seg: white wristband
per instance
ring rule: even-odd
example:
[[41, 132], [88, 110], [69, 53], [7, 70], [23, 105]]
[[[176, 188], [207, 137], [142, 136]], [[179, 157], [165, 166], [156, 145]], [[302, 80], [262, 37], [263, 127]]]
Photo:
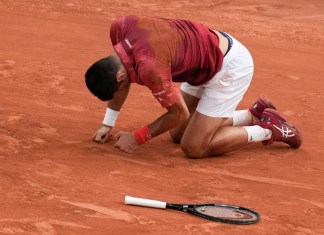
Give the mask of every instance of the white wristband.
[[103, 122], [104, 125], [110, 126], [114, 126], [116, 121], [119, 114], [119, 112], [108, 108], [106, 110], [105, 116]]

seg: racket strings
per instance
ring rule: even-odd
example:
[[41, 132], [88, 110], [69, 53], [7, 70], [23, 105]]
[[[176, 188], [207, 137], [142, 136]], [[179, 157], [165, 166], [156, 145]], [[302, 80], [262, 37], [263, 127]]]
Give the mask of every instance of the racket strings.
[[236, 208], [225, 207], [217, 206], [197, 206], [199, 207], [195, 207], [195, 210], [200, 213], [211, 217], [226, 219], [235, 220], [235, 219], [244, 220], [254, 220], [256, 219], [256, 215], [255, 215], [251, 212], [245, 210], [241, 210]]

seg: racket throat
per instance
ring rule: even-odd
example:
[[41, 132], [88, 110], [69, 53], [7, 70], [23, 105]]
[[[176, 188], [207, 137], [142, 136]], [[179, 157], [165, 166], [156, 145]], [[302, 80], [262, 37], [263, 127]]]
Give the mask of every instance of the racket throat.
[[167, 203], [166, 207], [167, 209], [171, 209], [180, 211], [187, 212], [188, 210], [189, 209], [193, 207], [190, 205], [175, 204], [171, 204]]

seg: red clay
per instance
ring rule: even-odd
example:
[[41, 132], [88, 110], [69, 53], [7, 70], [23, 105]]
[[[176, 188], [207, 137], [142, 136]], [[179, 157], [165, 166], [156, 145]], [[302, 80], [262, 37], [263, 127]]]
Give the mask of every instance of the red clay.
[[[0, 161], [0, 234], [324, 234], [324, 144], [322, 138], [324, 134], [324, 59], [323, 55], [324, 47], [324, 5], [322, 0], [278, 1], [274, 0], [220, 1], [205, 0], [193, 1], [145, 1], [73, 0], [69, 1], [25, 0], [25, 1], [0, 1]], [[239, 108], [248, 108], [260, 94], [266, 94], [289, 121], [298, 127], [304, 136], [303, 146], [297, 150], [280, 143], [269, 146], [255, 144], [221, 157], [198, 160], [187, 159], [178, 146], [172, 143], [167, 133], [142, 146], [132, 155], [115, 150], [112, 143], [101, 145], [90, 140], [102, 121], [106, 105], [92, 96], [85, 86], [83, 75], [90, 64], [112, 52], [109, 36], [109, 27], [113, 18], [128, 14], [136, 14], [191, 19], [201, 22], [212, 28], [227, 31], [247, 46], [254, 57], [256, 69], [252, 84]], [[212, 222], [179, 212], [123, 205], [125, 195], [148, 198], [177, 203], [197, 203], [218, 202], [244, 206], [258, 211], [262, 217], [260, 222], [250, 226], [231, 225]], [[132, 130], [147, 124], [164, 112], [146, 88], [134, 85], [121, 113], [115, 130]]]

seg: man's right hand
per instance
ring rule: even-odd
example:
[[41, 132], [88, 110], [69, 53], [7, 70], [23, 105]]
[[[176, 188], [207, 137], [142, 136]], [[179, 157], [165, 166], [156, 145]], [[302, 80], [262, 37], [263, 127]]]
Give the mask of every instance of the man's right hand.
[[93, 135], [92, 139], [97, 142], [103, 143], [107, 142], [111, 140], [113, 136], [111, 132], [112, 128], [112, 127], [104, 125], [102, 125], [97, 132]]

